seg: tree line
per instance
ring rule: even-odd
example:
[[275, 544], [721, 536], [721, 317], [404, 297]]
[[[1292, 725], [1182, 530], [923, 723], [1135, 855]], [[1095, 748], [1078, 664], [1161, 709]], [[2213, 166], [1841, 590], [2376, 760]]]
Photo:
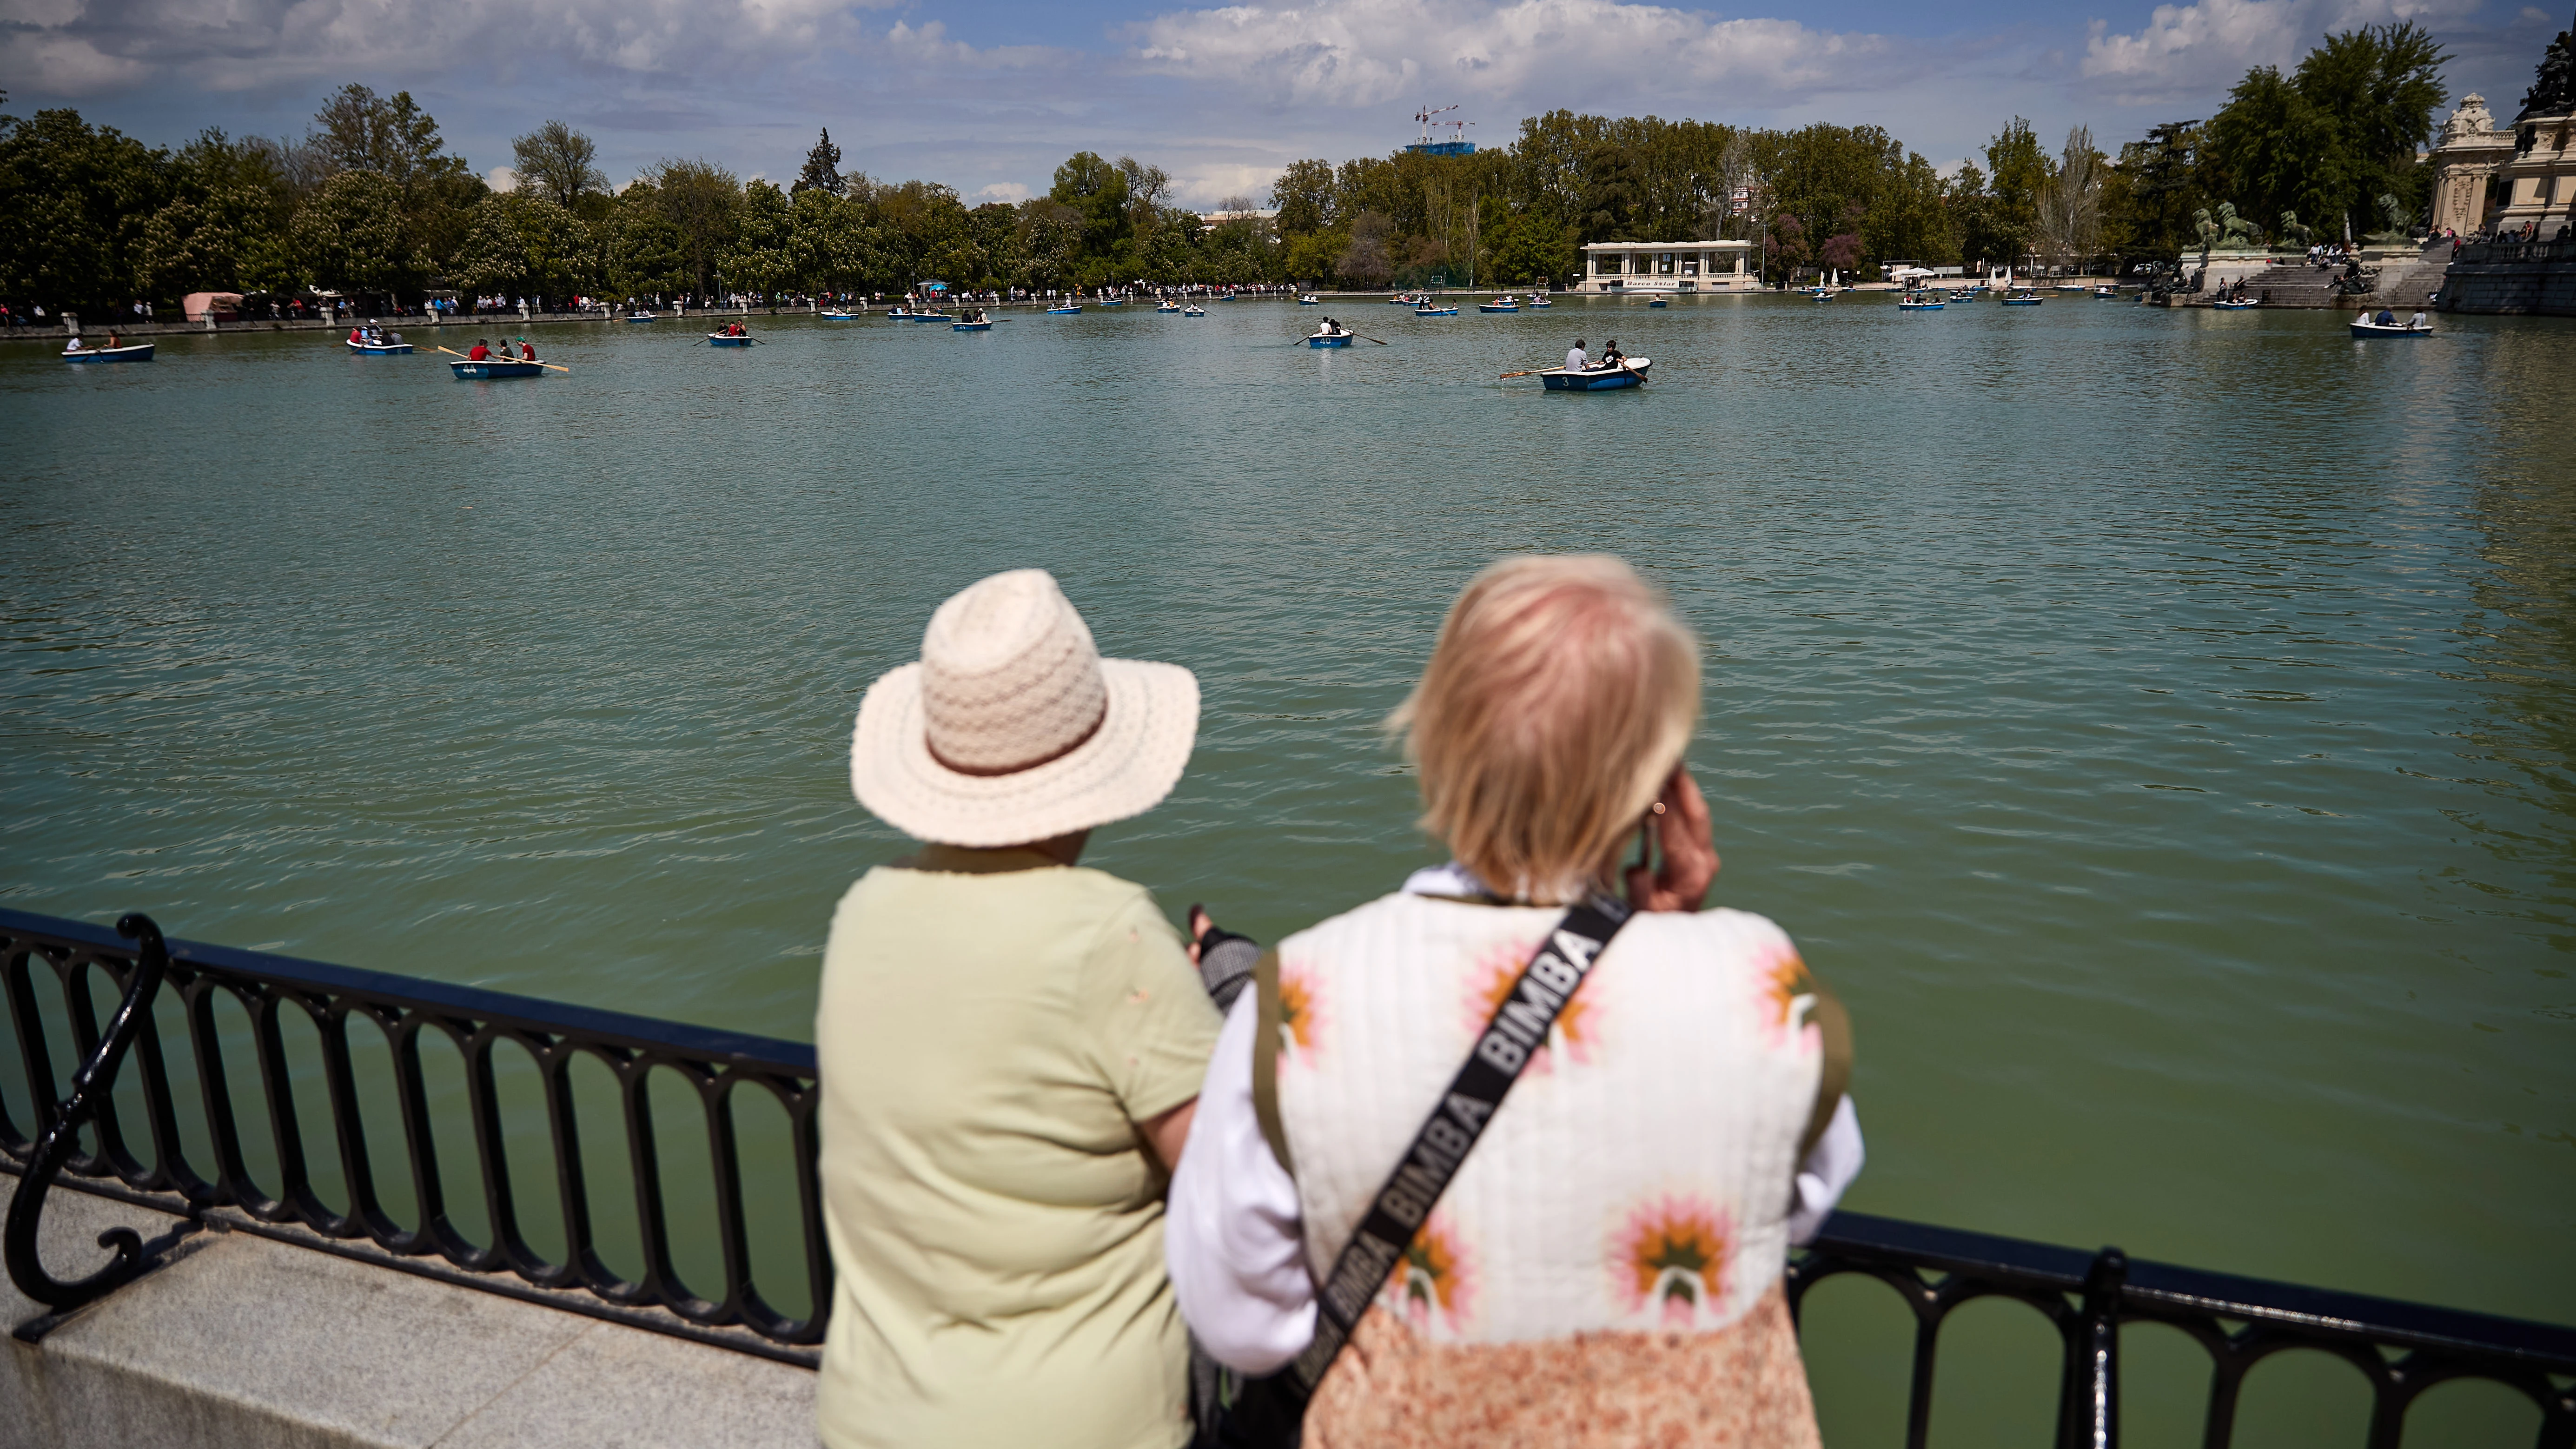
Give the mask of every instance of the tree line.
[[[2229, 202], [2264, 231], [2360, 234], [2423, 211], [2430, 180], [2416, 157], [2444, 100], [2441, 49], [2412, 21], [2331, 34], [2291, 71], [2252, 69], [2209, 119], [2165, 123], [2108, 155], [2081, 125], [2052, 147], [2017, 117], [1949, 177], [1880, 127], [1819, 124], [1783, 131], [1696, 121], [1551, 112], [1526, 119], [1511, 144], [1461, 157], [1418, 153], [1289, 164], [1272, 186], [1273, 221], [1239, 214], [1211, 226], [1176, 200], [1161, 167], [1082, 151], [1063, 162], [1045, 196], [969, 207], [948, 185], [846, 173], [826, 131], [786, 188], [695, 159], [664, 159], [612, 190], [589, 138], [555, 120], [513, 140], [514, 189], [497, 192], [455, 154], [414, 98], [349, 84], [327, 100], [302, 139], [234, 138], [212, 128], [177, 150], [157, 149], [63, 109], [0, 118], [0, 297], [84, 308], [216, 290], [283, 294], [309, 287], [414, 300], [435, 289], [534, 297], [900, 292], [933, 277], [961, 287], [1089, 288], [1117, 282], [1418, 284], [1439, 277], [1515, 286], [1578, 275], [1585, 242], [1749, 239], [1770, 282], [1822, 267], [1860, 271], [1897, 258], [1935, 265], [2129, 264], [2198, 247], [2197, 212]], [[1251, 213], [1251, 202], [1232, 197], [1219, 213]]]

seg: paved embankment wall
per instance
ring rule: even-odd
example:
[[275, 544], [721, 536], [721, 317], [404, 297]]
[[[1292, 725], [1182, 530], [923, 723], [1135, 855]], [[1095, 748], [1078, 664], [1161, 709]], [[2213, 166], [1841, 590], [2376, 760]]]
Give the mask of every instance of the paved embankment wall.
[[[329, 332], [345, 334], [354, 323], [349, 319], [249, 320], [214, 325], [167, 320], [135, 324], [128, 318], [79, 318], [80, 333], [85, 339], [102, 340], [111, 329], [123, 337], [136, 339], [178, 335], [256, 335], [274, 332]], [[399, 317], [376, 319], [389, 330], [447, 336], [493, 335], [530, 324], [622, 322], [622, 318], [591, 312], [536, 313], [524, 318], [513, 312], [447, 318]], [[43, 324], [0, 329], [0, 341], [42, 342], [60, 350], [68, 334], [57, 318], [48, 317]], [[736, 308], [710, 310], [692, 309], [685, 316], [700, 320], [765, 315], [761, 310], [746, 313]], [[665, 311], [656, 315], [666, 320], [679, 320], [680, 314]]]
[[2439, 304], [2440, 311], [2476, 314], [2576, 316], [2576, 259], [2521, 261], [2452, 262], [2443, 278]]
[[[185, 1240], [175, 1261], [71, 1316], [35, 1345], [8, 1338], [9, 1369], [0, 1379], [0, 1449], [509, 1449], [582, 1445], [650, 1449], [814, 1449], [814, 1373], [798, 1367], [236, 1232], [205, 1232]], [[177, 1220], [144, 1208], [59, 1186], [46, 1199], [39, 1243], [50, 1272], [68, 1280], [106, 1262], [96, 1234], [122, 1224], [153, 1238]], [[41, 1311], [0, 1278], [0, 1311], [14, 1327]]]

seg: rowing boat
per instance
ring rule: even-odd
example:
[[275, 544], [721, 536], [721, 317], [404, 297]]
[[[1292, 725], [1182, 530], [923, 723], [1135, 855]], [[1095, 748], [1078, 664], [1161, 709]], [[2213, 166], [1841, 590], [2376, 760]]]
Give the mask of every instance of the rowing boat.
[[859, 314], [848, 312], [839, 312], [822, 312], [817, 315], [824, 320], [846, 321], [859, 319]]
[[1537, 309], [1545, 309], [1553, 307], [1552, 300], [1544, 296], [1537, 296], [1530, 299], [1528, 306]]
[[2259, 299], [2249, 299], [2245, 300], [2216, 300], [2211, 305], [2213, 309], [2234, 311], [2256, 309], [2259, 305]]
[[1332, 333], [1320, 333], [1307, 337], [1305, 341], [1310, 348], [1320, 349], [1329, 348], [1345, 348], [1349, 346], [1355, 334], [1348, 331], [1341, 331]]
[[1477, 303], [1479, 312], [1489, 314], [1516, 313], [1519, 309], [1517, 303], [1507, 295], [1489, 303]]
[[1077, 315], [1083, 310], [1080, 304], [1066, 304], [1046, 309], [1046, 315]]
[[1182, 316], [1203, 317], [1208, 315], [1205, 310], [1194, 303], [1182, 309]]
[[754, 339], [748, 335], [733, 335], [725, 333], [708, 334], [707, 340], [709, 345], [717, 347], [746, 347], [753, 344]]
[[155, 344], [150, 342], [113, 347], [101, 347], [83, 348], [76, 351], [68, 350], [61, 355], [63, 361], [72, 363], [117, 362], [154, 359]]
[[2367, 320], [2356, 320], [2349, 324], [2351, 336], [2357, 340], [2372, 338], [2423, 337], [2433, 335], [2430, 326], [2417, 327], [2401, 324], [2383, 325]]
[[951, 323], [952, 332], [978, 332], [991, 330], [993, 324], [990, 319], [983, 320], [962, 320]]
[[1301, 295], [1297, 300], [1297, 305], [1306, 306], [1320, 305], [1320, 296], [1313, 294]]
[[363, 343], [344, 339], [344, 346], [351, 352], [370, 355], [391, 355], [410, 354], [415, 350], [413, 345], [397, 341], [381, 343]]
[[1418, 317], [1452, 317], [1460, 315], [1460, 310], [1457, 306], [1437, 307], [1426, 305], [1414, 308], [1414, 314]]
[[1183, 309], [1176, 303], [1166, 300], [1155, 309], [1158, 314], [1179, 314]]
[[1535, 373], [1547, 390], [1590, 391], [1612, 390], [1638, 387], [1646, 380], [1651, 359], [1636, 357], [1612, 367], [1593, 367], [1577, 370], [1561, 367], [1539, 370]]
[[624, 320], [630, 323], [650, 323], [658, 320], [657, 315], [649, 312], [638, 312], [626, 316]]
[[2000, 299], [2002, 306], [2041, 306], [2044, 300], [2034, 292], [2025, 289], [2009, 293]]
[[1658, 297], [1649, 299], [1647, 304], [1650, 309], [1661, 309], [1669, 307], [1668, 299]]
[[545, 368], [536, 361], [492, 359], [485, 360], [466, 359], [449, 363], [455, 377], [459, 379], [497, 379], [543, 376]]

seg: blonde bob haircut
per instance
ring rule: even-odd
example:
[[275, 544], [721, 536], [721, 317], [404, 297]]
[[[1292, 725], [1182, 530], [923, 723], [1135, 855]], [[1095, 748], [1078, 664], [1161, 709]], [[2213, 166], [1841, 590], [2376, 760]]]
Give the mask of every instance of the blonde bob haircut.
[[1419, 771], [1424, 827], [1446, 841], [1460, 862], [1498, 894], [1540, 904], [1568, 904], [1592, 884], [1609, 884], [1620, 842], [1634, 829], [1683, 755], [1697, 719], [1701, 691], [1697, 642], [1663, 596], [1622, 560], [1606, 555], [1507, 557], [1481, 572], [1453, 603], [1417, 689], [1389, 720]]

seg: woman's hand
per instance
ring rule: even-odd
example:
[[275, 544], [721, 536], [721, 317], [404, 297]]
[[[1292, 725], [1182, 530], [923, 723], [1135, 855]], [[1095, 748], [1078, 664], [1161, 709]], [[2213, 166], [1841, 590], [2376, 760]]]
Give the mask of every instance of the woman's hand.
[[1200, 963], [1201, 944], [1206, 934], [1215, 924], [1211, 915], [1200, 905], [1194, 904], [1189, 908], [1186, 947], [1187, 956], [1194, 967]]
[[1632, 866], [1625, 871], [1626, 892], [1632, 908], [1642, 911], [1697, 912], [1722, 862], [1713, 845], [1711, 820], [1703, 797], [1684, 765], [1678, 765], [1656, 801], [1652, 821], [1659, 866]]

